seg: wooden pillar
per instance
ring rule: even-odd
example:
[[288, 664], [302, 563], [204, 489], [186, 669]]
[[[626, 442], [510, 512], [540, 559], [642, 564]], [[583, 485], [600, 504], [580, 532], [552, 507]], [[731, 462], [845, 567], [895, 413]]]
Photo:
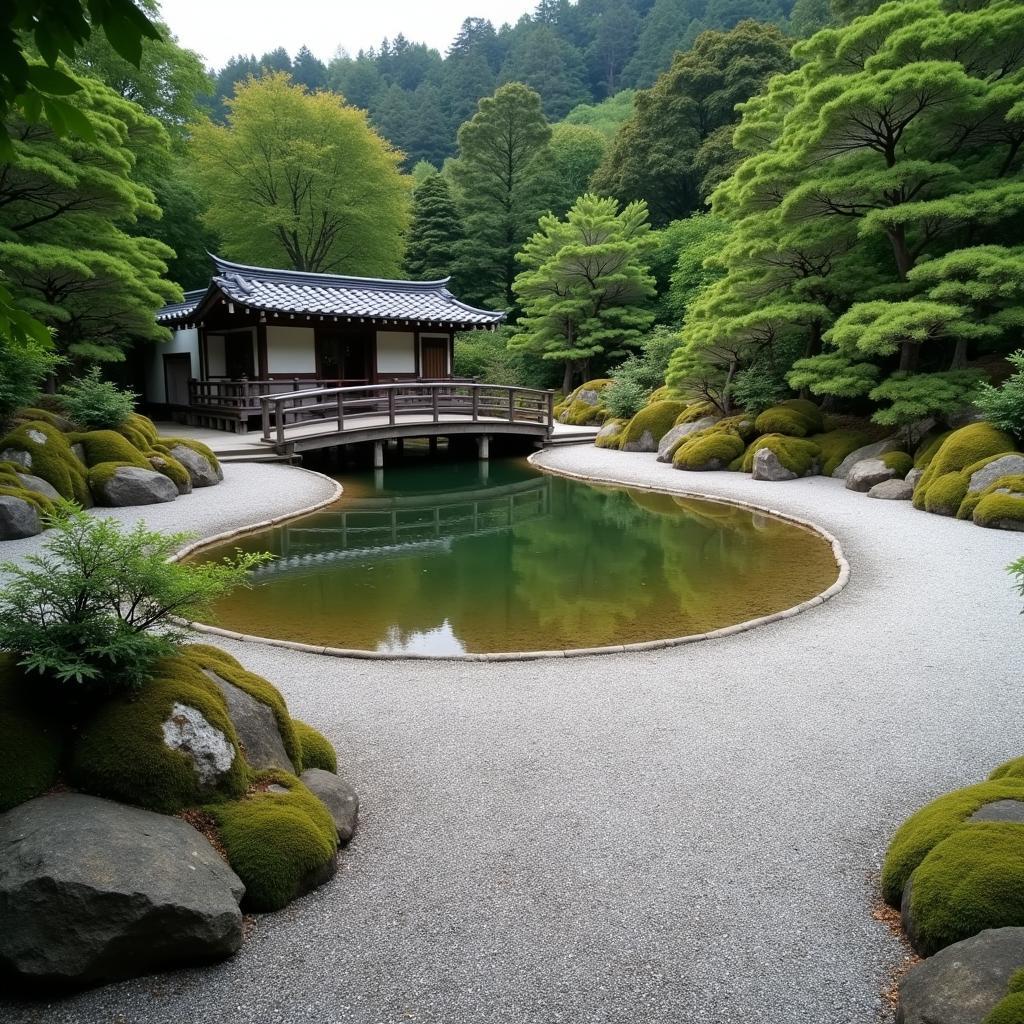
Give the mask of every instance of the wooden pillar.
[[384, 443], [380, 441], [373, 442], [374, 447], [373, 466], [375, 470], [383, 469], [384, 465]]
[[489, 435], [480, 435], [477, 439], [479, 460], [486, 462], [489, 458]]

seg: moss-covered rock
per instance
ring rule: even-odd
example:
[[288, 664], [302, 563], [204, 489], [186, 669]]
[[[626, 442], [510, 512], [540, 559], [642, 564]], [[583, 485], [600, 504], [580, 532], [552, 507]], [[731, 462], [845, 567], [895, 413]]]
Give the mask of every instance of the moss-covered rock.
[[39, 795], [54, 785], [58, 775], [63, 744], [62, 729], [29, 701], [32, 685], [10, 654], [0, 654], [0, 813]]
[[661, 401], [678, 399], [678, 396], [670, 386], [663, 385], [652, 392], [648, 399], [646, 404], [650, 404]]
[[945, 794], [919, 810], [899, 828], [890, 843], [882, 868], [881, 883], [883, 898], [892, 906], [899, 907], [904, 888], [910, 876], [934, 847], [963, 827], [975, 828], [977, 824], [965, 825], [970, 816], [984, 805], [1005, 799], [1024, 800], [1024, 779], [1007, 775], [997, 780], [990, 780]]
[[267, 772], [257, 777], [255, 790], [241, 800], [210, 805], [207, 809], [215, 820], [230, 864], [247, 887], [243, 906], [250, 910], [267, 911], [280, 909], [294, 899], [330, 878], [336, 867], [337, 833], [335, 825], [325, 806], [296, 778], [281, 772]]
[[147, 456], [149, 467], [172, 481], [181, 495], [191, 493], [193, 486], [191, 476], [186, 468], [175, 457], [168, 455], [154, 452]]
[[800, 438], [823, 432], [824, 423], [820, 409], [812, 402], [801, 399], [793, 399], [767, 409], [758, 415], [755, 421], [755, 428], [758, 434], [777, 434]]
[[159, 439], [158, 431], [152, 420], [138, 413], [132, 413], [117, 429], [118, 433], [122, 434], [130, 443], [140, 451], [144, 453], [153, 448]]
[[153, 450], [162, 454], [173, 456], [173, 448], [180, 445], [202, 456], [211, 466], [215, 471], [220, 472], [220, 463], [212, 449], [202, 442], [189, 438], [160, 436], [153, 446]]
[[924, 956], [990, 928], [1024, 926], [1024, 824], [984, 821], [959, 829], [934, 846], [914, 872], [908, 910], [915, 949]]
[[49, 423], [41, 421], [29, 421], [19, 425], [0, 440], [0, 460], [12, 462], [44, 480], [57, 490], [63, 498], [76, 501], [87, 508], [93, 504], [86, 480], [86, 471], [73, 452], [67, 436]]
[[606, 420], [601, 429], [595, 437], [595, 445], [600, 448], [619, 449], [623, 432], [629, 421], [625, 419], [617, 418]]
[[620, 450], [630, 452], [652, 452], [657, 451], [659, 441], [672, 427], [684, 407], [682, 402], [669, 400], [650, 404], [639, 411], [630, 421], [622, 433]]
[[[195, 656], [176, 655], [162, 660], [153, 678], [134, 697], [117, 697], [106, 702], [84, 723], [70, 753], [68, 768], [71, 784], [87, 792], [169, 814], [212, 799], [234, 799], [246, 792], [247, 770], [224, 698], [215, 684], [203, 673]], [[191, 731], [197, 732], [192, 753], [175, 738]]]
[[745, 472], [752, 472], [755, 454], [763, 448], [770, 449], [784, 468], [799, 477], [812, 475], [820, 468], [821, 450], [816, 443], [806, 438], [781, 434], [770, 434], [757, 438], [745, 451], [741, 468]]
[[713, 429], [720, 431], [737, 433], [746, 443], [756, 436], [755, 420], [747, 414], [737, 414], [721, 419], [714, 425]]
[[86, 464], [89, 468], [105, 463], [117, 463], [147, 469], [151, 467], [144, 455], [122, 434], [113, 430], [92, 430], [68, 435], [69, 443], [81, 445], [85, 455]]
[[711, 428], [697, 434], [683, 442], [676, 450], [672, 460], [673, 467], [680, 470], [701, 471], [711, 471], [725, 469], [737, 458], [742, 455], [746, 442], [734, 431]]
[[[967, 474], [962, 472], [951, 472], [932, 480], [923, 499], [923, 508], [930, 513], [946, 516], [956, 516], [967, 493], [969, 478]], [[924, 488], [923, 478], [914, 491], [914, 505], [918, 506], [918, 496]]]
[[978, 501], [971, 511], [972, 518], [977, 525], [990, 528], [1024, 531], [1024, 475], [1010, 475], [999, 478], [981, 492]]
[[25, 423], [35, 421], [42, 421], [63, 432], [67, 432], [73, 429], [71, 421], [59, 411], [36, 407], [24, 407], [17, 410], [13, 418], [15, 423]]
[[1024, 757], [1019, 757], [1004, 763], [993, 770], [988, 777], [990, 781], [1006, 779], [1011, 780], [1019, 779], [1024, 781]]
[[[931, 511], [943, 510], [939, 514], [956, 515], [967, 490], [969, 479], [966, 470], [994, 456], [1015, 450], [1013, 439], [1006, 433], [985, 422], [975, 422], [952, 432], [946, 436], [932, 456], [915, 490], [913, 502], [916, 508]], [[950, 512], [951, 497], [960, 487], [960, 481], [949, 481], [940, 486], [941, 497], [932, 498], [932, 491], [943, 478], [952, 474], [961, 474], [963, 484], [959, 499]]]
[[894, 478], [905, 479], [906, 475], [914, 468], [913, 459], [908, 453], [900, 451], [894, 451], [883, 454], [880, 458], [884, 465], [893, 471]]
[[982, 1024], [1024, 1024], [1024, 992], [1016, 991], [1010, 993], [993, 1008], [989, 1015], [984, 1018]]
[[673, 425], [679, 425], [694, 422], [705, 417], [720, 414], [718, 409], [711, 401], [697, 401], [687, 403], [677, 416]]
[[293, 724], [300, 748], [301, 770], [317, 768], [337, 774], [337, 758], [335, 750], [329, 741], [318, 731], [306, 723], [297, 719], [292, 719]]
[[554, 415], [558, 422], [574, 425], [587, 425], [604, 422], [609, 414], [601, 402], [601, 395], [605, 388], [611, 383], [610, 379], [602, 378], [586, 382], [575, 389], [554, 407]]
[[811, 435], [808, 439], [819, 447], [821, 454], [821, 474], [829, 477], [844, 459], [853, 452], [877, 440], [872, 430], [847, 427]]
[[914, 468], [926, 470], [944, 442], [953, 433], [952, 429], [935, 433], [927, 434], [921, 440], [914, 452]]

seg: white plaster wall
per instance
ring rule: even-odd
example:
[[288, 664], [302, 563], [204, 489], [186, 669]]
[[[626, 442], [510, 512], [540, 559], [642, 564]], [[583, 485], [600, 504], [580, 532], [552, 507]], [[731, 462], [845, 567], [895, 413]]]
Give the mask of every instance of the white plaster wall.
[[377, 355], [377, 368], [379, 373], [414, 373], [416, 368], [415, 349], [415, 335], [411, 332], [376, 331]]
[[267, 346], [268, 372], [272, 374], [295, 373], [316, 373], [315, 341], [314, 328], [287, 326], [267, 325]]
[[163, 355], [168, 354], [186, 353], [190, 355], [191, 367], [190, 377], [198, 378], [200, 374], [198, 331], [194, 329], [175, 329], [170, 342], [157, 344], [150, 347], [147, 362], [145, 382], [146, 400], [155, 403], [164, 403], [166, 399]]
[[211, 378], [225, 376], [226, 372], [224, 335], [206, 334], [207, 376]]

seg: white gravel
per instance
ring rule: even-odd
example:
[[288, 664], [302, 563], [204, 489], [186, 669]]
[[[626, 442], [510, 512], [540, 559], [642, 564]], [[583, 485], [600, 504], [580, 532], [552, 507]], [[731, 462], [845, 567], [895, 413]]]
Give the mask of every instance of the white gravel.
[[[50, 1004], [0, 1003], [4, 1021], [184, 1024], [204, 1022], [424, 1022], [510, 1024], [666, 1022], [866, 1024], [884, 1012], [879, 992], [904, 951], [870, 914], [881, 855], [894, 828], [913, 809], [944, 790], [982, 778], [997, 762], [1022, 753], [1021, 606], [1002, 567], [1024, 550], [1024, 538], [917, 512], [906, 503], [875, 501], [822, 478], [775, 484], [727, 473], [681, 474], [647, 456], [607, 452], [586, 446], [544, 452], [543, 463], [613, 480], [742, 498], [815, 520], [838, 537], [851, 564], [851, 582], [837, 598], [798, 616], [729, 638], [643, 654], [605, 655], [554, 663], [352, 662], [225, 640], [223, 646], [282, 688], [293, 712], [328, 734], [363, 801], [361, 826], [333, 882], [276, 915], [263, 917], [242, 951], [228, 963], [110, 986]], [[199, 492], [179, 509], [194, 529], [224, 529], [225, 497], [262, 502], [286, 479], [289, 501], [303, 485], [293, 469], [231, 466], [224, 494]]]

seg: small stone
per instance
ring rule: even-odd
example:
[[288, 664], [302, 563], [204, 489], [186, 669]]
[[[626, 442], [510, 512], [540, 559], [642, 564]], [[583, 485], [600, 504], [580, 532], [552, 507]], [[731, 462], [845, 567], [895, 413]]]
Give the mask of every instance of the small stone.
[[59, 501], [62, 497], [58, 491], [47, 481], [39, 477], [28, 473], [20, 474], [20, 485], [27, 490], [33, 491], [53, 501]]
[[31, 503], [14, 495], [0, 495], [0, 541], [20, 539], [37, 535], [42, 532], [42, 523], [37, 508]]
[[877, 459], [890, 452], [903, 450], [904, 444], [903, 438], [890, 437], [857, 449], [846, 456], [832, 474], [832, 478], [846, 479], [849, 472], [858, 462], [870, 459]]
[[914, 490], [924, 473], [924, 469], [912, 468], [907, 474], [905, 480]]
[[41, 431], [33, 428], [26, 429], [26, 434], [29, 439], [40, 446], [46, 445], [48, 441], [47, 435]]
[[754, 455], [753, 464], [752, 479], [777, 482], [797, 479], [797, 474], [787, 469], [782, 465], [774, 451], [766, 447], [758, 450]]
[[1016, 453], [1010, 453], [996, 457], [977, 470], [971, 475], [968, 487], [968, 493], [978, 493], [1004, 476], [1024, 474], [1024, 455]]
[[198, 709], [179, 703], [175, 703], [169, 716], [162, 725], [164, 743], [171, 749], [180, 751], [189, 757], [201, 784], [212, 788], [232, 766], [236, 750], [224, 733], [212, 725]]
[[657, 446], [657, 462], [671, 463], [676, 450], [688, 436], [714, 425], [718, 420], [718, 416], [706, 416], [689, 423], [679, 424], [671, 428], [663, 437]]
[[867, 492], [868, 497], [887, 500], [910, 500], [913, 495], [913, 487], [906, 480], [890, 479], [881, 482], [872, 486]]
[[304, 770], [300, 776], [300, 780], [328, 809], [336, 825], [339, 843], [344, 846], [351, 840], [357, 825], [359, 805], [358, 797], [354, 790], [333, 773], [317, 768]]
[[203, 487], [215, 485], [223, 479], [223, 474], [219, 467], [214, 467], [203, 455], [184, 445], [179, 444], [170, 448], [170, 454], [185, 467], [189, 473], [193, 487]]
[[178, 489], [170, 479], [153, 470], [130, 466], [120, 466], [96, 488], [95, 498], [102, 504], [111, 507], [119, 507], [169, 502], [178, 498]]
[[894, 479], [895, 471], [889, 467], [880, 459], [873, 458], [859, 461], [850, 468], [845, 478], [847, 489], [862, 492], [868, 492], [877, 484]]
[[0, 452], [0, 461], [4, 461], [11, 462], [27, 470], [32, 468], [32, 457], [29, 451], [22, 449], [7, 448]]
[[969, 821], [994, 821], [1018, 823], [1024, 824], [1024, 801], [1009, 799], [1004, 799], [985, 804], [970, 816]]

